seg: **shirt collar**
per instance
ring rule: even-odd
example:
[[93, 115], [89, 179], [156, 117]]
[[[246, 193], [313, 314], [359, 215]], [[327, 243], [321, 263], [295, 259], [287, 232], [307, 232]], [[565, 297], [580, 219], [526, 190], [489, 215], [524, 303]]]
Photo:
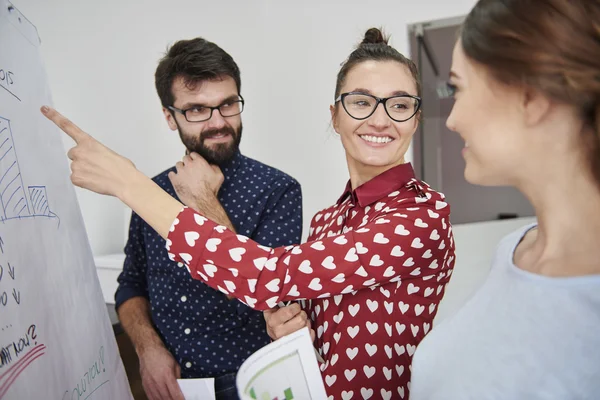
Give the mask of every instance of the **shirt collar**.
[[238, 149], [231, 160], [224, 164], [220, 166], [220, 168], [225, 178], [230, 177], [235, 174], [236, 170], [242, 165], [244, 156], [241, 153], [239, 149]]
[[341, 203], [349, 196], [352, 198], [353, 202], [361, 207], [365, 207], [373, 203], [391, 193], [407, 185], [412, 180], [416, 178], [411, 163], [405, 163], [391, 168], [378, 175], [360, 186], [353, 191], [349, 180], [342, 195], [338, 200], [337, 204]]

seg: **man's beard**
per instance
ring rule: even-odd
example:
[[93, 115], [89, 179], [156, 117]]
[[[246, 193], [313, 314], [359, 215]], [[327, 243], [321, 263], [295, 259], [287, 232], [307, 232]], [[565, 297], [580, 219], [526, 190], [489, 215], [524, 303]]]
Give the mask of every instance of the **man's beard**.
[[[199, 137], [192, 134], [188, 134], [177, 124], [180, 137], [184, 145], [189, 152], [196, 152], [206, 160], [210, 164], [221, 166], [231, 161], [237, 152], [241, 141], [242, 131], [242, 126], [241, 122], [237, 133], [231, 126], [226, 126], [220, 129], [214, 129], [203, 131]], [[204, 141], [209, 138], [220, 134], [229, 134], [233, 140], [228, 143], [219, 143], [210, 147], [205, 146]]]

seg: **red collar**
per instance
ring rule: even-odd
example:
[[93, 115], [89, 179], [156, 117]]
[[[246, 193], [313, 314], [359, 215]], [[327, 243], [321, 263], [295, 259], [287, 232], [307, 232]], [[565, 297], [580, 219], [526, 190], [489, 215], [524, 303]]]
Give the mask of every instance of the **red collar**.
[[362, 207], [365, 207], [377, 201], [386, 196], [390, 193], [398, 190], [415, 178], [414, 170], [410, 163], [404, 163], [389, 169], [361, 185], [353, 191], [351, 187], [351, 181], [348, 182], [343, 193], [336, 203], [339, 204], [350, 195], [354, 203]]

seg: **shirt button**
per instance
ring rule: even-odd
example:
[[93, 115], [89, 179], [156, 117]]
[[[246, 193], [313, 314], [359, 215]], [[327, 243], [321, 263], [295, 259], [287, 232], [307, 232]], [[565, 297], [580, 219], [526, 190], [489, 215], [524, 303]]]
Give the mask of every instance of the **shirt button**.
[[189, 362], [186, 362], [185, 366], [187, 367], [185, 368], [190, 368], [192, 367], [192, 363], [188, 361]]
[[186, 302], [187, 301], [187, 297], [186, 296], [182, 296], [181, 299], [182, 302]]
[[185, 334], [189, 334], [191, 333], [191, 329], [190, 328], [186, 328], [184, 331]]

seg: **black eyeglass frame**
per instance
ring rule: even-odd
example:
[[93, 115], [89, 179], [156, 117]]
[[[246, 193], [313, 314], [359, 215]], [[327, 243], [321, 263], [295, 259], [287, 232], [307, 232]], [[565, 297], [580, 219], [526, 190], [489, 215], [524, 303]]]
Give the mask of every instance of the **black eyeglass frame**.
[[[190, 121], [186, 115], [187, 111], [198, 107], [196, 106], [185, 109], [180, 109], [173, 106], [168, 106], [168, 109], [179, 113], [183, 115], [186, 120], [191, 123], [202, 122], [208, 121], [212, 118], [213, 112], [215, 109], [219, 111], [220, 115], [224, 118], [232, 117], [238, 115], [239, 115], [244, 111], [245, 101], [241, 95], [238, 95], [240, 99], [225, 103], [218, 106], [210, 107], [212, 106], [202, 106], [203, 108], [210, 109], [210, 113], [208, 118], [202, 120], [196, 121]], [[220, 108], [226, 104], [230, 104], [236, 102], [241, 103], [241, 107], [240, 112], [232, 115], [224, 116]]]
[[[405, 94], [407, 95], [399, 95], [391, 96], [386, 98], [382, 98], [365, 93], [361, 92], [347, 92], [339, 95], [335, 102], [340, 101], [344, 109], [348, 115], [354, 119], [359, 120], [363, 120], [367, 119], [373, 115], [379, 105], [379, 104], [383, 104], [384, 109], [389, 118], [396, 122], [404, 122], [409, 120], [415, 116], [420, 109], [422, 101], [421, 97]], [[358, 118], [353, 115], [347, 110], [344, 99], [349, 95], [361, 95], [365, 96], [370, 97], [376, 100], [376, 104], [372, 111], [366, 116], [362, 118]], [[391, 98], [411, 98], [417, 101], [414, 113], [409, 117], [405, 119], [400, 120], [395, 118], [391, 116], [386, 106], [386, 102]]]

